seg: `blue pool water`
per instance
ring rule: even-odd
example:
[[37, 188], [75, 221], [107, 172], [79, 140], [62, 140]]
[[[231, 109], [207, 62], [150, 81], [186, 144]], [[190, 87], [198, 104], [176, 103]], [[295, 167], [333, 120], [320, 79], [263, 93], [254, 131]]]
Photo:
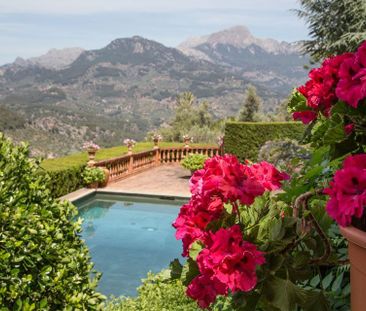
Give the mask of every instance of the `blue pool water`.
[[86, 200], [75, 202], [79, 209], [79, 216], [84, 219], [82, 236], [89, 248], [96, 270], [103, 273], [98, 289], [104, 294], [118, 296], [122, 295], [129, 296], [136, 295], [136, 289], [141, 283], [141, 279], [146, 277], [148, 271], [158, 272], [167, 267], [174, 258], [180, 257], [181, 251], [181, 243], [175, 240], [175, 232], [171, 224], [178, 215], [179, 207], [185, 202], [179, 202], [155, 199], [124, 197], [99, 194]]

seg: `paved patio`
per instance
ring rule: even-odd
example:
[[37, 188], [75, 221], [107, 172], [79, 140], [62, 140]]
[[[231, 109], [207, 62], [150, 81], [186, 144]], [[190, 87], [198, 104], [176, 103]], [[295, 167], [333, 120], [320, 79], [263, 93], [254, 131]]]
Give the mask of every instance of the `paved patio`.
[[189, 185], [190, 172], [180, 166], [175, 164], [176, 165], [164, 165], [152, 168], [112, 184], [108, 185], [108, 187], [99, 189], [98, 191], [119, 192], [132, 193], [160, 195], [186, 197], [190, 197]]
[[190, 172], [187, 170], [176, 164], [164, 165], [152, 168], [140, 173], [128, 177], [118, 182], [112, 183], [104, 188], [97, 188], [99, 190], [83, 188], [59, 198], [62, 200], [74, 201], [94, 192], [102, 192], [135, 194], [139, 194], [157, 196], [170, 196], [186, 198], [190, 197], [189, 184]]

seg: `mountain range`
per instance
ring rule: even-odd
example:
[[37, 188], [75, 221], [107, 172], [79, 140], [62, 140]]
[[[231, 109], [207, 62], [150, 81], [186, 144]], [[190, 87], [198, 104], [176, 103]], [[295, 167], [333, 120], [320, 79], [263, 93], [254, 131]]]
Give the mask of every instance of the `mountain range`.
[[303, 82], [306, 78], [306, 72], [303, 68], [309, 61], [308, 57], [301, 55], [298, 45], [269, 39], [255, 38], [246, 27], [238, 26], [206, 36], [190, 39], [182, 43], [176, 48], [167, 47], [157, 42], [137, 36], [130, 38], [116, 39], [101, 49], [85, 50], [78, 48], [52, 50], [43, 56], [26, 59], [17, 58], [14, 62], [0, 67], [0, 129], [17, 141], [26, 140], [30, 142], [33, 154], [48, 157], [62, 155], [79, 150], [83, 141], [92, 139], [103, 146], [117, 145], [126, 137], [142, 139], [148, 130], [152, 130], [169, 121], [175, 106], [176, 95], [185, 91], [190, 91], [200, 100], [208, 100], [209, 108], [217, 118], [236, 115], [244, 98], [244, 93], [248, 84], [254, 84], [264, 101], [264, 111], [274, 111], [279, 102], [288, 95], [293, 87]]

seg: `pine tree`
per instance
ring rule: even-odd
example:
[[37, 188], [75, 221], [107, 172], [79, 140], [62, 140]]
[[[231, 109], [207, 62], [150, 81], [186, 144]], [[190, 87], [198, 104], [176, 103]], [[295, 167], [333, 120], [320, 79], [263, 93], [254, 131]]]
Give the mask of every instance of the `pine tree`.
[[360, 43], [366, 39], [366, 0], [300, 0], [301, 9], [295, 11], [300, 18], [304, 19], [309, 29], [309, 35], [311, 39], [303, 41], [304, 52], [310, 54], [314, 61], [319, 61], [331, 55], [337, 55], [346, 52], [351, 52], [355, 50]]
[[250, 122], [255, 120], [255, 114], [258, 113], [261, 103], [261, 99], [257, 94], [256, 88], [254, 86], [250, 85], [249, 85], [246, 90], [244, 104], [243, 108], [239, 111], [238, 121], [245, 122]]

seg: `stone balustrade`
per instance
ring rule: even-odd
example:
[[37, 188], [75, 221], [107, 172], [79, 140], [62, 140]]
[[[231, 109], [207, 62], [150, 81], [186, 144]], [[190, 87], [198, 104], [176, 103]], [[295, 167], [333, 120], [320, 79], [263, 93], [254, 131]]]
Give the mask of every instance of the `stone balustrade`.
[[136, 153], [128, 154], [118, 157], [106, 160], [95, 162], [93, 166], [105, 168], [109, 170], [109, 182], [114, 182], [129, 176], [156, 166], [166, 164], [175, 163], [179, 163], [183, 158], [189, 154], [203, 154], [212, 157], [220, 153], [219, 147], [176, 147], [174, 148], [156, 148], [152, 150]]

